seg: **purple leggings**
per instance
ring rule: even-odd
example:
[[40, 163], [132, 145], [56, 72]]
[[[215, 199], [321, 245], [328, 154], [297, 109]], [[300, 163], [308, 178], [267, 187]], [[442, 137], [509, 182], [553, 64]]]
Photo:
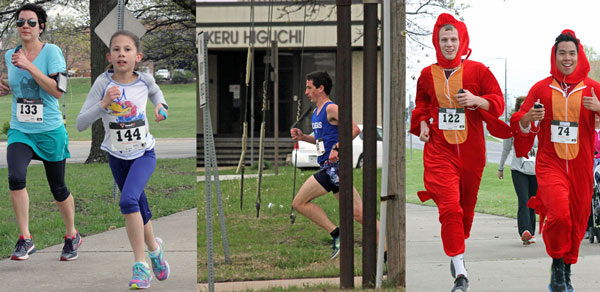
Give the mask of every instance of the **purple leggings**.
[[156, 165], [156, 158], [154, 150], [145, 151], [144, 156], [131, 160], [125, 160], [114, 157], [109, 154], [109, 164], [114, 178], [121, 192], [121, 196], [119, 204], [122, 214], [127, 214], [140, 212], [145, 225], [151, 219], [152, 214], [149, 208], [146, 195], [144, 189], [154, 170]]

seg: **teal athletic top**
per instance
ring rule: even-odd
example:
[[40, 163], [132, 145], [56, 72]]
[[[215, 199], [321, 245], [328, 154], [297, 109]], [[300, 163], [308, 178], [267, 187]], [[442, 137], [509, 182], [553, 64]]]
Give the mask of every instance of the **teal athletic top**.
[[[18, 142], [29, 145], [40, 158], [49, 161], [60, 161], [70, 157], [68, 149], [68, 136], [64, 127], [58, 99], [48, 93], [39, 86], [28, 71], [14, 66], [11, 61], [12, 55], [18, 47], [7, 51], [5, 55], [5, 61], [7, 65], [9, 85], [13, 93], [10, 126], [8, 137], [8, 145]], [[55, 45], [44, 43], [40, 52], [32, 63], [46, 76], [67, 70], [64, 57], [59, 47]], [[41, 100], [43, 104], [43, 122], [22, 122], [17, 119], [17, 101], [21, 98], [32, 100]]]
[[[10, 128], [26, 133], [39, 133], [53, 130], [63, 125], [62, 116], [59, 105], [59, 100], [42, 89], [33, 78], [28, 71], [14, 66], [11, 61], [12, 55], [16, 49], [11, 49], [5, 53], [5, 61], [7, 65], [9, 84], [13, 92], [12, 109]], [[55, 73], [66, 71], [66, 66], [64, 58], [60, 48], [52, 44], [45, 44], [36, 58], [32, 63], [44, 74], [48, 76]], [[43, 123], [19, 122], [17, 119], [17, 98], [40, 99], [43, 101]]]

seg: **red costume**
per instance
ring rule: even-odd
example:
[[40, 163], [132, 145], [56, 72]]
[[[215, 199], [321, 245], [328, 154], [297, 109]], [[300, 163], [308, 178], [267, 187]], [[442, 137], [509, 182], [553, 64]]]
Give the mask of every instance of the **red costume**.
[[[511, 127], [515, 137], [514, 144], [517, 157], [526, 156], [533, 143], [535, 135], [538, 135], [539, 144], [536, 162], [536, 172], [538, 183], [537, 196], [531, 198], [528, 204], [540, 214], [540, 233], [542, 233], [548, 255], [556, 260], [562, 258], [566, 264], [576, 264], [580, 245], [586, 229], [592, 195], [592, 174], [594, 150], [594, 113], [582, 105], [582, 96], [592, 96], [591, 89], [600, 93], [600, 84], [587, 77], [590, 67], [582, 45], [579, 43], [577, 66], [572, 74], [565, 76], [557, 69], [554, 45], [551, 52], [551, 75], [535, 84], [531, 89], [520, 110], [511, 117]], [[531, 130], [528, 134], [522, 132], [519, 125], [521, 119], [538, 99], [545, 109], [545, 115], [536, 128], [535, 123], [531, 123]], [[575, 38], [575, 32], [565, 29], [561, 34], [571, 34]], [[544, 226], [544, 218], [548, 219]]]
[[[412, 114], [410, 133], [420, 136], [420, 121], [426, 121], [430, 129], [430, 140], [425, 144], [423, 157], [424, 169], [424, 184], [427, 191], [418, 192], [420, 200], [425, 201], [431, 198], [438, 205], [442, 239], [446, 255], [450, 257], [464, 253], [465, 239], [469, 237], [481, 178], [486, 161], [483, 121], [488, 125], [488, 129], [496, 136], [507, 138], [511, 136], [509, 126], [497, 119], [505, 109], [502, 92], [494, 76], [486, 66], [478, 62], [467, 60], [461, 60], [461, 56], [470, 54], [468, 33], [465, 25], [448, 14], [440, 14], [434, 27], [433, 38], [438, 63], [429, 66], [423, 69], [417, 83], [416, 106]], [[446, 24], [452, 24], [458, 32], [459, 40], [458, 52], [454, 60], [446, 60], [441, 51], [439, 41], [439, 31]], [[489, 111], [473, 107], [465, 108], [459, 104], [455, 95], [463, 88], [489, 101]], [[445, 112], [456, 113], [454, 117], [467, 118], [461, 127], [457, 123], [458, 130], [439, 129], [450, 127], [442, 125], [440, 119], [448, 118]], [[443, 71], [454, 68], [451, 73]]]

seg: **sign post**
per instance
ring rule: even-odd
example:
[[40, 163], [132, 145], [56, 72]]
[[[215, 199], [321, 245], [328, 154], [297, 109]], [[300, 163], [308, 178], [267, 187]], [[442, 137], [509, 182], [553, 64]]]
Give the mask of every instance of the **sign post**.
[[214, 291], [214, 258], [213, 235], [212, 185], [213, 175], [216, 192], [218, 210], [218, 214], [221, 230], [221, 237], [223, 245], [225, 261], [226, 264], [231, 263], [229, 254], [228, 243], [224, 212], [216, 156], [209, 106], [206, 106], [208, 99], [208, 73], [206, 44], [207, 40], [204, 32], [201, 32], [198, 36], [199, 91], [199, 103], [200, 107], [203, 111], [204, 137], [205, 185], [206, 206], [207, 240], [208, 281], [210, 292]]

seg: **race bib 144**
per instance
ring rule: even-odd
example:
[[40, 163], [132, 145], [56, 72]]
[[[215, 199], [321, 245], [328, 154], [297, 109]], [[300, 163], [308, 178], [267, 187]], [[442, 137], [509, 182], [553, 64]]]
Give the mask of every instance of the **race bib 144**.
[[137, 120], [132, 122], [120, 123], [109, 123], [110, 132], [111, 148], [115, 151], [131, 151], [145, 149], [146, 147], [146, 129], [144, 120]]

